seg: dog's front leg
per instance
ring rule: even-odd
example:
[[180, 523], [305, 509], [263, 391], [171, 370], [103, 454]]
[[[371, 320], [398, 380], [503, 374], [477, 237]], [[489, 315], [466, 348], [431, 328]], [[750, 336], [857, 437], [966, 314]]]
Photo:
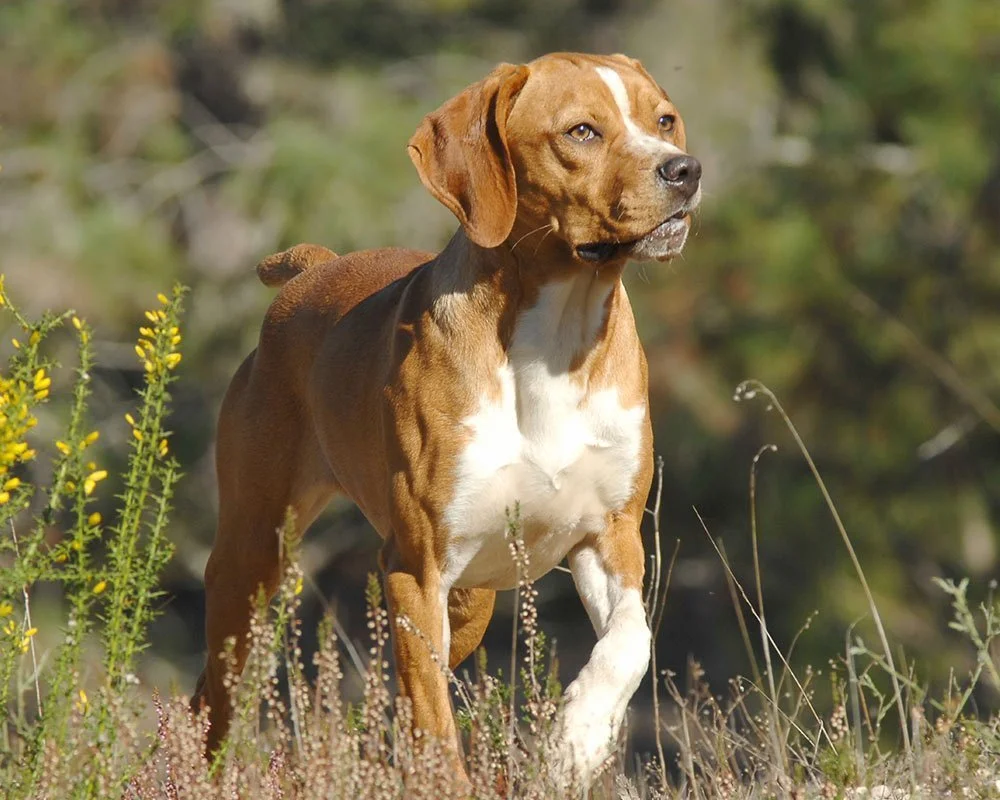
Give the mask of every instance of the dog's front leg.
[[438, 739], [459, 758], [459, 746], [445, 673], [448, 663], [446, 594], [442, 590], [441, 577], [433, 558], [422, 558], [411, 549], [403, 550], [390, 538], [383, 549], [382, 561], [386, 574], [386, 594], [393, 634], [393, 647], [400, 692], [411, 701], [414, 729]]
[[643, 556], [637, 518], [623, 516], [613, 519], [606, 532], [588, 538], [570, 552], [568, 559], [576, 586], [598, 636], [598, 641], [588, 662], [566, 690], [561, 732], [564, 751], [562, 771], [565, 776], [587, 785], [595, 771], [610, 754], [629, 701], [636, 690], [648, 666], [651, 636], [641, 598]]

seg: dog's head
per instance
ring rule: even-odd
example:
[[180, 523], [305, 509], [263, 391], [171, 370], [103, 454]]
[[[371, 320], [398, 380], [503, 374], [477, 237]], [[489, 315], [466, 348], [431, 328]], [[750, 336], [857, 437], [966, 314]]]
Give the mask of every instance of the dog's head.
[[574, 258], [586, 262], [610, 262], [629, 257], [664, 260], [680, 254], [690, 227], [690, 213], [700, 202], [701, 163], [686, 153], [684, 125], [675, 106], [638, 61], [619, 55], [608, 57], [554, 53], [523, 66], [503, 65], [426, 117], [409, 143], [409, 153], [427, 189], [457, 215], [470, 239], [485, 248], [535, 235], [560, 241]]

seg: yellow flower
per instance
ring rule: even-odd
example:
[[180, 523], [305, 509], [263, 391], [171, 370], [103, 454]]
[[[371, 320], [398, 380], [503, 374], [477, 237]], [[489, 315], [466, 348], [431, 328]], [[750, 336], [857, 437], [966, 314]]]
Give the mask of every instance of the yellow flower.
[[155, 324], [158, 318], [154, 311], [145, 311], [145, 317], [151, 322]]
[[102, 515], [98, 512], [94, 512], [88, 516], [87, 521], [88, 525], [92, 527], [96, 526], [100, 524], [102, 520]]
[[57, 440], [55, 443], [56, 448], [65, 455], [70, 455], [71, 451], [70, 446], [61, 440]]
[[171, 353], [166, 356], [164, 360], [168, 369], [172, 369], [175, 368], [182, 358], [182, 355], [179, 353]]
[[7, 624], [3, 628], [4, 632], [8, 635], [12, 635], [15, 633], [17, 626], [14, 620], [9, 620]]
[[71, 320], [74, 327], [78, 330], [82, 330], [82, 322], [79, 317], [74, 315]]
[[3, 491], [0, 494], [0, 505], [6, 504], [10, 500], [10, 496], [9, 492]]
[[0, 618], [4, 618], [10, 615], [13, 611], [13, 605], [9, 602], [5, 601], [0, 603]]
[[32, 637], [36, 634], [38, 629], [35, 626], [26, 630], [23, 635], [20, 645], [20, 647], [22, 654], [27, 652], [30, 646]]
[[39, 344], [41, 337], [39, 331], [33, 331], [29, 337], [29, 345], [33, 346]]
[[140, 327], [139, 331], [141, 335], [150, 338], [150, 339], [154, 338], [154, 334], [153, 330], [147, 327]]
[[92, 473], [84, 480], [84, 494], [89, 496], [92, 493], [98, 482], [104, 480], [108, 474], [106, 470], [99, 470]]
[[49, 396], [49, 389], [45, 388], [35, 392], [35, 401], [41, 401], [45, 399]]
[[70, 546], [72, 550], [78, 551], [82, 551], [82, 543], [78, 540], [74, 540]]
[[156, 296], [158, 301], [163, 305], [167, 305], [169, 302], [168, 298], [162, 293], [158, 293]]
[[12, 338], [12, 344], [15, 349], [20, 349], [21, 345], [18, 339], [16, 338]]
[[2, 487], [4, 491], [12, 491], [16, 489], [20, 486], [21, 482], [19, 478], [14, 477], [9, 479], [4, 483]]
[[54, 557], [54, 561], [57, 563], [64, 563], [67, 559], [67, 553], [57, 553]]
[[136, 344], [134, 348], [137, 355], [140, 359], [145, 360], [145, 353], [144, 349], [139, 345], [141, 344]]
[[294, 589], [294, 593], [296, 596], [300, 595], [303, 589], [303, 580], [300, 576], [296, 581]]
[[166, 438], [161, 440], [159, 447], [159, 455], [164, 458], [168, 452], [168, 443]]
[[107, 584], [106, 580], [102, 580], [95, 584], [92, 591], [96, 595], [98, 595], [105, 591]]
[[99, 431], [95, 430], [87, 435], [84, 439], [84, 445], [90, 445], [97, 441], [100, 435]]
[[143, 436], [142, 431], [137, 428], [133, 428], [132, 431], [133, 436], [136, 440], [141, 442], [143, 440]]
[[79, 689], [78, 694], [78, 700], [76, 704], [77, 710], [82, 713], [86, 712], [89, 702], [86, 692], [82, 689]]
[[134, 419], [130, 413], [126, 413], [125, 416], [126, 421], [130, 424], [130, 425], [135, 426], [136, 423]]

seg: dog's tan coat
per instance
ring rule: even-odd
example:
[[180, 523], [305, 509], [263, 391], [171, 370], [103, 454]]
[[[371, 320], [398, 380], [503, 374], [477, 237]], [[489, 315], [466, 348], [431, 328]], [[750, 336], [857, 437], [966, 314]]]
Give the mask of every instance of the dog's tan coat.
[[303, 531], [336, 492], [351, 496], [385, 541], [381, 554], [400, 688], [412, 701], [416, 726], [455, 742], [448, 687], [428, 647], [456, 666], [478, 645], [492, 613], [495, 590], [512, 585], [516, 574], [504, 544], [506, 518], [517, 502], [533, 572], [544, 573], [565, 556], [599, 638], [590, 661], [569, 688], [563, 718], [564, 770], [586, 780], [605, 756], [628, 702], [647, 666], [649, 635], [639, 598], [644, 570], [639, 525], [653, 473], [646, 365], [620, 275], [629, 256], [668, 258], [680, 252], [700, 191], [691, 172], [663, 167], [685, 149], [684, 126], [666, 95], [635, 60], [557, 53], [523, 66], [503, 65], [426, 118], [410, 142], [410, 155], [428, 191], [454, 212], [462, 227], [440, 255], [396, 248], [342, 255], [306, 244], [264, 260], [257, 270], [265, 284], [283, 286], [266, 315], [258, 347], [238, 370], [223, 403], [218, 430], [219, 528], [206, 573], [208, 661], [194, 700], [211, 705], [210, 747], [215, 747], [227, 730], [229, 710], [218, 653], [231, 635], [242, 668], [251, 595], [261, 586], [273, 593], [280, 576], [278, 529], [289, 506]]

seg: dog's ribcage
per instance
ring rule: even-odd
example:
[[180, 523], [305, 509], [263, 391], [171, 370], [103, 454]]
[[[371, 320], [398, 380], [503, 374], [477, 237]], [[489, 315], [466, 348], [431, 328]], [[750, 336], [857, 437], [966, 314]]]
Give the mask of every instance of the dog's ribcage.
[[569, 374], [570, 362], [582, 345], [592, 342], [602, 324], [606, 294], [585, 277], [546, 285], [535, 305], [518, 318], [507, 363], [499, 368], [500, 398], [484, 400], [476, 412], [462, 422], [467, 443], [459, 458], [454, 497], [445, 514], [448, 540], [444, 579], [449, 585], [509, 588], [517, 582], [505, 535], [508, 521], [517, 510], [533, 577], [549, 571], [587, 534], [602, 532], [609, 512], [621, 508], [633, 492], [645, 412], [644, 405], [623, 408], [616, 387], [588, 388]]

